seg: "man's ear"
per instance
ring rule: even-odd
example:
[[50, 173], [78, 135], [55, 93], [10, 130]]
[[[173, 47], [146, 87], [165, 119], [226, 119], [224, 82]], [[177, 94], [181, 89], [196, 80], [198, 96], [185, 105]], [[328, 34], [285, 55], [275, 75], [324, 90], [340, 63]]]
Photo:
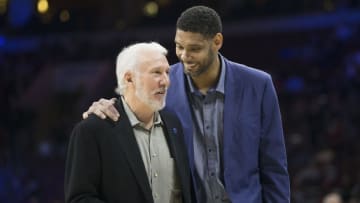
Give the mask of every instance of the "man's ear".
[[214, 36], [213, 41], [214, 45], [217, 50], [218, 50], [222, 47], [223, 41], [223, 35], [220, 33], [218, 33]]
[[133, 74], [130, 72], [126, 72], [124, 75], [125, 82], [128, 83], [132, 83], [133, 81]]

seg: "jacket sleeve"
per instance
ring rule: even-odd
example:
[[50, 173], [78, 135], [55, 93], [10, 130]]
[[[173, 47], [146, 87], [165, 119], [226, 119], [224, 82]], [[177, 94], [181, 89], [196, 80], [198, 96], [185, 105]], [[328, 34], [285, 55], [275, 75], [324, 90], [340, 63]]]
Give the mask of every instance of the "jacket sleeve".
[[71, 135], [68, 147], [65, 171], [65, 185], [64, 183], [65, 199], [65, 203], [80, 203], [84, 202], [91, 203], [103, 203], [99, 196], [99, 187], [101, 179], [101, 168], [99, 148], [94, 135], [94, 130], [89, 129], [85, 124], [89, 123], [80, 122], [74, 129]]
[[263, 202], [270, 203], [286, 203], [290, 202], [290, 186], [289, 177], [287, 169], [287, 161], [285, 145], [282, 124], [280, 111], [276, 92], [270, 76], [269, 77], [265, 84], [261, 110], [262, 114], [261, 123], [262, 128], [261, 129], [260, 156], [260, 171], [262, 188], [263, 198]]

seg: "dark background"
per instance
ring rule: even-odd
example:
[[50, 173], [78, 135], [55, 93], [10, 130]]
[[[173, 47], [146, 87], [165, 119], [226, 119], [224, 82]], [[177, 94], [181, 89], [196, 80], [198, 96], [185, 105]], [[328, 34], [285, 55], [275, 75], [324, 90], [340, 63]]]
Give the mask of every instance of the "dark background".
[[[67, 143], [72, 127], [81, 119], [81, 115], [96, 99], [114, 97], [115, 80], [115, 58], [123, 46], [140, 41], [158, 41], [169, 49], [169, 62], [176, 63], [174, 39], [176, 17], [189, 6], [201, 4], [213, 7], [223, 17], [224, 31], [224, 45], [220, 52], [229, 59], [267, 71], [272, 75], [278, 93], [283, 119], [288, 158], [293, 203], [319, 203], [326, 194], [335, 191], [341, 195], [345, 203], [358, 203], [360, 194], [360, 128], [360, 0], [220, 0], [204, 1], [176, 0], [75, 0], [0, 0], [0, 175], [0, 203], [63, 203], [63, 185], [64, 165]], [[40, 14], [37, 7], [48, 2], [49, 9]]]

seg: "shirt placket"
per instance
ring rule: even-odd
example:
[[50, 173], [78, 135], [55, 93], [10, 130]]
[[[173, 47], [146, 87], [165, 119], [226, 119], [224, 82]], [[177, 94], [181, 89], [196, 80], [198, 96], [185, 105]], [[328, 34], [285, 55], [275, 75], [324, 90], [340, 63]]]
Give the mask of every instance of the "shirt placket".
[[205, 153], [207, 154], [208, 182], [209, 188], [210, 186], [212, 202], [221, 202], [221, 200], [219, 192], [216, 186], [217, 182], [218, 173], [217, 168], [218, 168], [217, 164], [218, 162], [217, 157], [218, 159], [217, 152], [217, 147], [216, 142], [215, 135], [212, 134], [213, 130], [212, 129], [214, 126], [213, 119], [215, 115], [214, 114], [214, 104], [210, 103], [210, 101], [214, 101], [213, 97], [214, 97], [213, 91], [212, 93], [208, 93], [208, 94], [205, 98], [203, 104], [203, 117], [204, 121], [203, 125], [204, 127], [205, 149]]
[[158, 149], [156, 145], [157, 142], [158, 144], [158, 138], [154, 132], [154, 126], [151, 130], [151, 133], [149, 145], [149, 149], [150, 165], [151, 165], [150, 170], [150, 175], [152, 187], [152, 191], [154, 200], [155, 203], [158, 202], [160, 202], [160, 197], [159, 192], [161, 192], [156, 190], [159, 188], [159, 165], [160, 163], [158, 153]]

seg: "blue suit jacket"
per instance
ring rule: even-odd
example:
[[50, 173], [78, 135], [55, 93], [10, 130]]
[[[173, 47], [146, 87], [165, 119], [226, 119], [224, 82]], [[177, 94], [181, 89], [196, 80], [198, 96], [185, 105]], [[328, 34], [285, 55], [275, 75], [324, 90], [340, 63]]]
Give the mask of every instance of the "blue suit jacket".
[[[277, 97], [270, 75], [262, 71], [232, 62], [224, 58], [226, 67], [225, 84], [224, 119], [224, 149], [223, 153], [224, 171], [224, 181], [226, 191], [233, 203], [281, 203], [290, 202], [290, 188], [289, 178], [287, 170], [287, 161], [281, 119]], [[184, 130], [184, 133], [192, 174], [194, 174], [193, 125], [192, 115], [186, 88], [186, 80], [181, 62], [173, 65], [170, 70], [170, 74], [171, 84], [168, 92], [166, 108], [176, 113], [180, 120]]]

